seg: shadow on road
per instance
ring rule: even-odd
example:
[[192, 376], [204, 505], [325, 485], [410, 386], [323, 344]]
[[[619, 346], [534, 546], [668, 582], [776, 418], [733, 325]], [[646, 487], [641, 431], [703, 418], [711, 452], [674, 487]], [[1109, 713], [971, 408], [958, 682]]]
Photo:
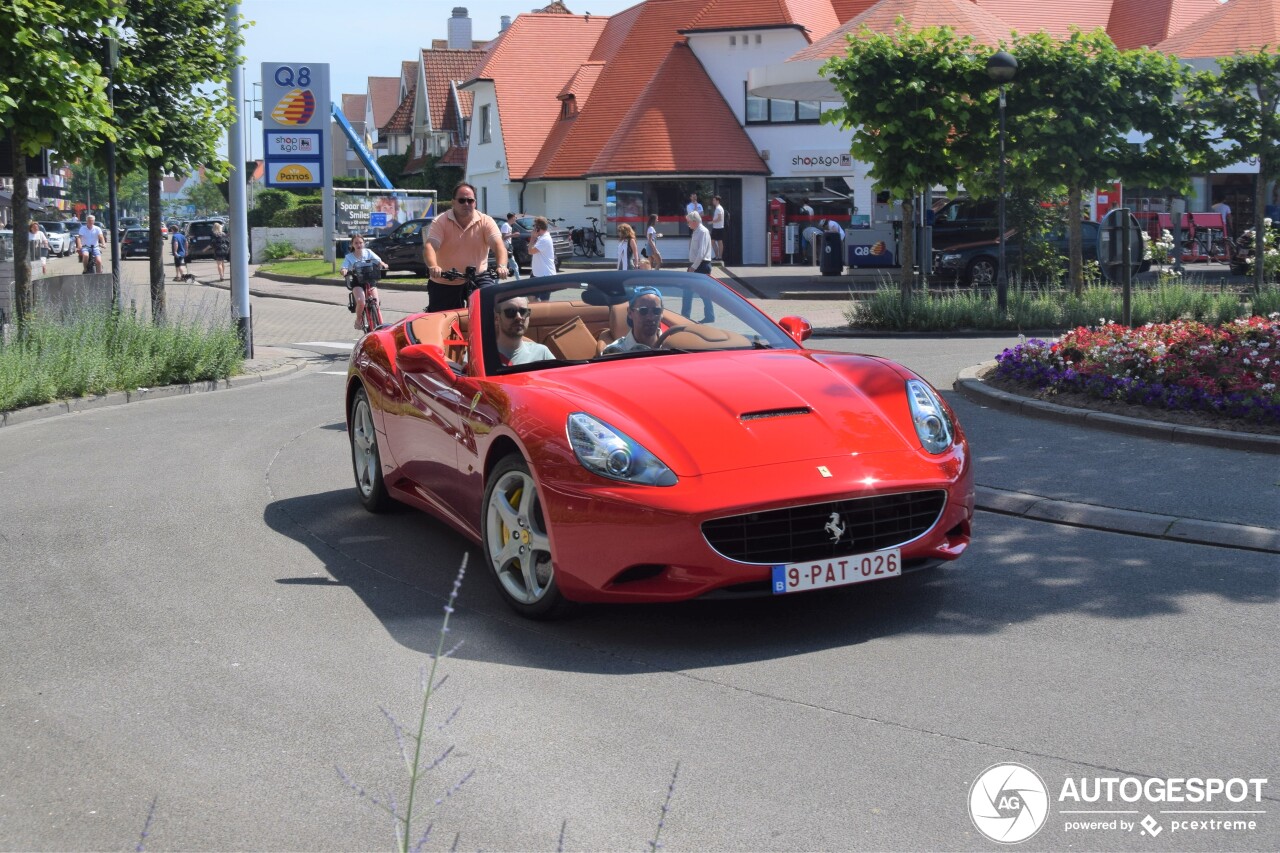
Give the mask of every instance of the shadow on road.
[[1186, 597], [1213, 596], [1241, 605], [1273, 607], [1280, 597], [1278, 573], [1262, 557], [1075, 529], [980, 514], [973, 548], [958, 562], [926, 575], [786, 597], [660, 605], [591, 606], [564, 622], [532, 623], [508, 610], [484, 569], [480, 550], [431, 517], [407, 508], [378, 517], [364, 512], [350, 489], [284, 498], [268, 505], [264, 519], [272, 529], [309, 547], [334, 579], [280, 577], [281, 584], [349, 587], [402, 645], [423, 652], [435, 651], [442, 606], [464, 554], [470, 560], [453, 624], [454, 636], [465, 641], [457, 656], [529, 667], [581, 672], [627, 674], [657, 670], [679, 670], [788, 658], [900, 635], [940, 636], [997, 635], [1011, 625], [1063, 614], [1087, 618], [1138, 620], [1180, 613]]

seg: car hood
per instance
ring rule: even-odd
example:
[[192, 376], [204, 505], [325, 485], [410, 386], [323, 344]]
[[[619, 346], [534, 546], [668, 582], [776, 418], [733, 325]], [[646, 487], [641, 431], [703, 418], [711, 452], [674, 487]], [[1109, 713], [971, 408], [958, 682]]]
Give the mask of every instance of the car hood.
[[920, 447], [910, 419], [903, 375], [883, 361], [871, 357], [795, 350], [655, 356], [608, 364], [585, 365], [538, 374], [540, 386], [567, 400], [571, 411], [584, 411], [618, 428], [659, 456], [677, 475], [686, 476], [796, 461], [844, 458], [857, 454], [909, 451]]

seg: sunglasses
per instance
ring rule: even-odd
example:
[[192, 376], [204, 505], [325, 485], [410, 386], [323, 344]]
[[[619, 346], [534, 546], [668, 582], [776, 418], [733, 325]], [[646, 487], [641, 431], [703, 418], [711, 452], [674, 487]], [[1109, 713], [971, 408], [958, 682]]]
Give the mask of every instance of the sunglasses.
[[650, 316], [661, 317], [665, 308], [658, 306], [638, 306], [633, 309], [641, 316]]
[[455, 198], [453, 202], [460, 204], [475, 204], [477, 200], [473, 197], [462, 197], [460, 198]]
[[501, 309], [501, 313], [508, 319], [514, 319], [518, 317], [524, 318], [530, 316], [531, 312], [531, 308], [522, 308], [509, 307]]

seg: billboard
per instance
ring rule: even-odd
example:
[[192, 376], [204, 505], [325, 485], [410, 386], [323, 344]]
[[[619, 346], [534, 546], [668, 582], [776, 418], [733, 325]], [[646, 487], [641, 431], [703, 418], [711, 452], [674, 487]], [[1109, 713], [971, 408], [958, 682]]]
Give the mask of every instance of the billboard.
[[265, 161], [265, 184], [274, 187], [324, 187], [326, 180], [326, 154], [330, 117], [329, 67], [328, 63], [261, 63], [263, 94], [263, 146]]

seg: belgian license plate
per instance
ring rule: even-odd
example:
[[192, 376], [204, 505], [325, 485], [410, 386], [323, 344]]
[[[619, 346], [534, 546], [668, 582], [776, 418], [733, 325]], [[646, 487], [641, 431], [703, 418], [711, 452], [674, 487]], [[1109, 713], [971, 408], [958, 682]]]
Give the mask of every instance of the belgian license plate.
[[821, 588], [846, 585], [902, 575], [900, 549], [888, 549], [870, 553], [830, 559], [781, 565], [775, 565], [772, 570], [772, 584], [774, 594], [785, 594]]

